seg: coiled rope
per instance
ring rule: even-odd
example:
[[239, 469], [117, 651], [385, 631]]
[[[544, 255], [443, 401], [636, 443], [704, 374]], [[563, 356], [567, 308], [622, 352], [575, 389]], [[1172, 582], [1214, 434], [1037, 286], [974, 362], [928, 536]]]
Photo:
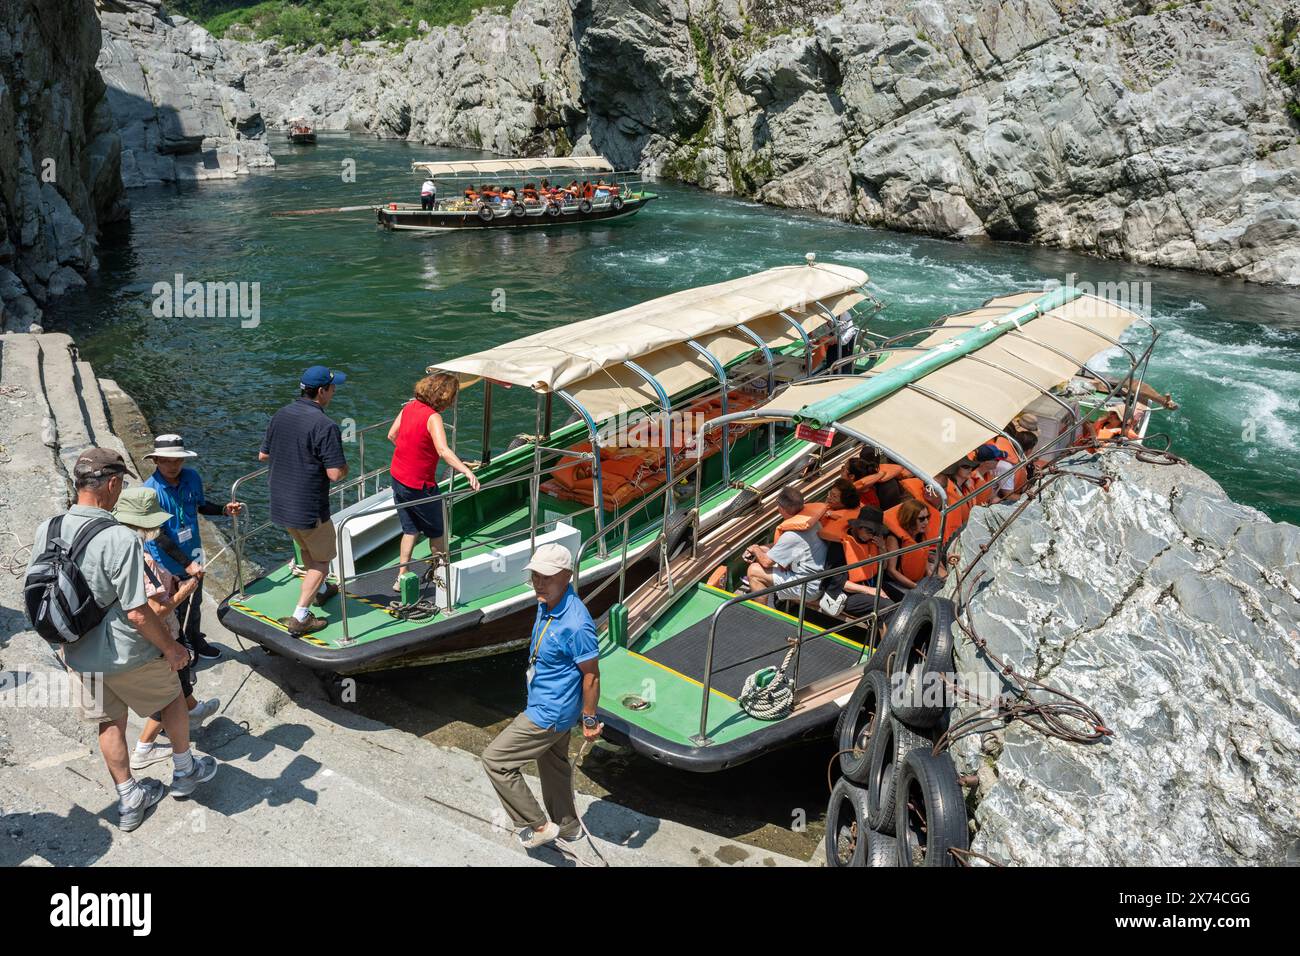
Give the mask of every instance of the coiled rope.
[[748, 676], [736, 701], [748, 715], [761, 720], [780, 720], [792, 713], [794, 702], [794, 690], [792, 682], [785, 677], [786, 672], [799, 646], [794, 644], [787, 653], [780, 666], [766, 683], [760, 684], [765, 675], [771, 673], [771, 668], [764, 668]]

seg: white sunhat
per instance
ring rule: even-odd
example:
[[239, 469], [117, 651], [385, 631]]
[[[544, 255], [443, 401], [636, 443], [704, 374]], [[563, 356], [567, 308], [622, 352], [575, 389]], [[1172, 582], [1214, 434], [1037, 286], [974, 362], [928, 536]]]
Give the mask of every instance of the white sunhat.
[[559, 544], [552, 543], [542, 545], [537, 548], [526, 566], [526, 570], [545, 575], [553, 575], [564, 571], [573, 572], [573, 557], [571, 551]]
[[182, 437], [176, 434], [164, 434], [155, 437], [155, 446], [152, 452], [144, 457], [149, 458], [169, 457], [174, 458], [190, 458], [197, 457], [197, 453], [186, 449]]

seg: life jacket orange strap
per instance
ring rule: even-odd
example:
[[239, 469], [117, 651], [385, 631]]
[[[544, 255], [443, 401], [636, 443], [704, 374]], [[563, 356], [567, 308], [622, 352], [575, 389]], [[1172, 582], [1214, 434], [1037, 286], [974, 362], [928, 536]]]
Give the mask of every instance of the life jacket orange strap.
[[828, 507], [823, 503], [806, 505], [799, 514], [783, 520], [777, 527], [774, 534], [774, 543], [786, 531], [793, 531], [802, 532], [808, 530], [821, 519]]

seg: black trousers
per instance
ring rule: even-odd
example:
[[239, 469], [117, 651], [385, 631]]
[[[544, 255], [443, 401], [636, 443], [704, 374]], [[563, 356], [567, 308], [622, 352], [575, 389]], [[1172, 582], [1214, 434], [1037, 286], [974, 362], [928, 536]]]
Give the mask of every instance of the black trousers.
[[421, 206], [422, 210], [429, 211], [434, 209], [435, 203], [435, 197], [432, 195], [421, 195]]

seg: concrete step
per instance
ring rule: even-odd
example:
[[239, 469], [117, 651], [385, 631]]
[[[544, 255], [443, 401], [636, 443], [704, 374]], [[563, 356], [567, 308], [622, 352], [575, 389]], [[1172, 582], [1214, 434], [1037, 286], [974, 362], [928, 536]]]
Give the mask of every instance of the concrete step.
[[78, 361], [75, 366], [80, 384], [80, 392], [83, 406], [86, 410], [91, 440], [97, 446], [111, 448], [119, 452], [127, 462], [131, 460], [124, 443], [114, 434], [109, 421], [107, 405], [101, 384], [90, 364], [84, 361]]

